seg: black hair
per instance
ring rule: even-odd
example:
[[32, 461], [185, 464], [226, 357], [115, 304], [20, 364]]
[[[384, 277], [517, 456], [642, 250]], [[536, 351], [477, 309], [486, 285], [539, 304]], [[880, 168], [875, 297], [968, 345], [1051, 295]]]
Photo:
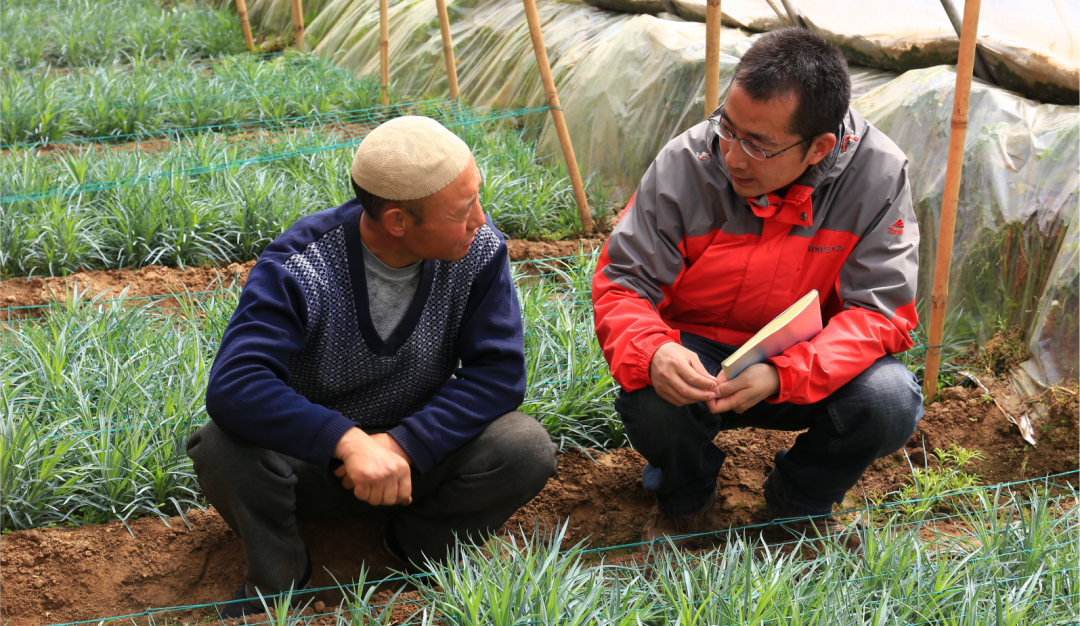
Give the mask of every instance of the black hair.
[[[789, 123], [789, 131], [805, 139], [812, 139], [825, 133], [836, 132], [848, 110], [851, 90], [847, 61], [837, 47], [822, 37], [807, 30], [799, 28], [786, 28], [766, 33], [746, 51], [735, 70], [733, 81], [754, 100], [759, 102], [794, 95], [797, 99], [797, 106]], [[804, 156], [809, 149], [811, 141], [807, 141], [803, 148]]]
[[350, 180], [357, 199], [369, 215], [376, 220], [380, 220], [387, 204], [392, 202], [410, 215], [417, 224], [423, 224], [423, 207], [421, 199], [406, 201], [393, 201], [382, 198], [360, 187], [350, 175]]

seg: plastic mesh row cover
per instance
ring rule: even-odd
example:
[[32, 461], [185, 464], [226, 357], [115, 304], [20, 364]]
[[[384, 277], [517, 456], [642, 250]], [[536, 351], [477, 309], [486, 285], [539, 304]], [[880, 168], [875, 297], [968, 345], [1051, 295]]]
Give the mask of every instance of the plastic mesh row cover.
[[[949, 310], [963, 307], [962, 325], [973, 331], [982, 344], [998, 329], [1019, 324], [1030, 336], [1030, 347], [1047, 381], [1077, 374], [1077, 210], [1080, 193], [1077, 165], [1080, 160], [1080, 120], [1078, 108], [1036, 103], [997, 88], [978, 83], [972, 86], [949, 291]], [[909, 72], [857, 100], [853, 106], [897, 143], [907, 154], [914, 201], [922, 235], [918, 294], [924, 302], [929, 302], [945, 174], [956, 72], [945, 66]]]

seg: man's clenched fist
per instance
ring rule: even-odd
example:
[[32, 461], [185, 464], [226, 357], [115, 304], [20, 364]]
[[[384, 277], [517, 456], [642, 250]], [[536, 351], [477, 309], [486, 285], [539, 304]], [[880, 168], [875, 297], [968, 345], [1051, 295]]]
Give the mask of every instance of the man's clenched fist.
[[358, 428], [351, 428], [341, 439], [335, 448], [334, 456], [344, 463], [334, 471], [335, 475], [341, 479], [344, 487], [352, 490], [357, 498], [377, 506], [385, 506], [411, 503], [411, 484], [410, 459], [398, 443], [387, 434], [368, 435]]

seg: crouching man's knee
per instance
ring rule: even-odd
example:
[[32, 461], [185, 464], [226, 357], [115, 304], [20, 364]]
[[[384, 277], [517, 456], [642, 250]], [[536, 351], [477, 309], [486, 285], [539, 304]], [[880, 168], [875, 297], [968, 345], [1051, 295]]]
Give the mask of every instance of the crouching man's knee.
[[874, 441], [874, 457], [879, 458], [886, 456], [902, 448], [914, 433], [924, 412], [922, 392], [916, 378], [904, 365], [892, 356], [884, 356], [848, 384], [841, 398], [830, 406], [831, 412], [842, 421], [845, 415], [862, 415], [866, 422], [859, 427]]
[[212, 504], [221, 509], [226, 500], [233, 500], [254, 488], [263, 489], [269, 487], [271, 483], [290, 487], [297, 480], [287, 462], [279, 455], [231, 436], [213, 421], [209, 421], [189, 437], [186, 446], [187, 455], [192, 459], [194, 471], [205, 494]]
[[229, 459], [237, 443], [233, 440], [213, 421], [209, 421], [202, 427], [189, 436], [186, 445], [187, 456], [192, 459], [195, 472], [201, 482], [215, 473], [215, 469], [221, 468], [223, 460]]
[[524, 503], [541, 491], [549, 478], [555, 475], [557, 467], [557, 448], [542, 425], [530, 416], [519, 411], [513, 411], [496, 420], [484, 433], [484, 437], [489, 440], [490, 449], [499, 457], [500, 472], [503, 485], [512, 490]]

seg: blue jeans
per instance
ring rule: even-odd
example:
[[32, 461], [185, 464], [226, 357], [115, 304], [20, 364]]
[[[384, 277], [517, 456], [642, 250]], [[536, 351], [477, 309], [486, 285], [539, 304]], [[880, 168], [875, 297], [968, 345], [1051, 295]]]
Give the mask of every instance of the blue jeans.
[[[712, 443], [719, 431], [749, 427], [788, 431], [803, 431], [790, 450], [777, 452], [775, 470], [780, 473], [780, 486], [794, 516], [830, 514], [834, 501], [839, 504], [873, 461], [896, 451], [907, 443], [923, 414], [921, 391], [913, 374], [892, 356], [884, 356], [827, 398], [810, 405], [760, 403], [741, 414], [730, 412], [712, 415], [704, 402], [678, 407], [661, 398], [651, 385], [629, 393], [623, 392], [614, 405], [623, 421], [630, 443], [649, 461], [643, 471], [643, 488], [656, 493], [658, 510], [666, 515], [685, 516], [700, 510], [716, 487], [717, 476], [727, 455]], [[738, 348], [683, 332], [682, 345], [697, 354], [705, 368], [714, 375], [721, 371], [721, 362]]]

